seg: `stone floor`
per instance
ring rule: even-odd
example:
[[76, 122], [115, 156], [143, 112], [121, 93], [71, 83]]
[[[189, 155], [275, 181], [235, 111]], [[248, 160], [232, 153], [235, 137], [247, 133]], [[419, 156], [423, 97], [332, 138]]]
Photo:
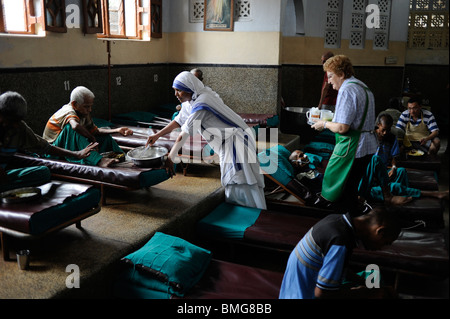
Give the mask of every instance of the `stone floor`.
[[[157, 230], [190, 239], [194, 223], [214, 208], [224, 197], [220, 181], [219, 166], [202, 164], [189, 166], [187, 176], [179, 173], [173, 178], [148, 189], [127, 192], [115, 189], [106, 189], [107, 201], [99, 213], [83, 221], [81, 230], [71, 226], [50, 236], [35, 241], [13, 240], [14, 249], [28, 248], [32, 251], [29, 271], [19, 270], [16, 261], [0, 261], [0, 299], [39, 299], [62, 298], [111, 298], [111, 288], [120, 258], [142, 246]], [[449, 280], [432, 280], [428, 278], [412, 278], [404, 275], [400, 282], [399, 288], [402, 298], [438, 298], [449, 299]], [[443, 164], [441, 170], [439, 182], [441, 190], [448, 189], [448, 154], [444, 154], [447, 144], [444, 140], [441, 155]], [[72, 271], [65, 269], [70, 265], [76, 265], [80, 271], [80, 289], [67, 289], [66, 280]], [[241, 262], [256, 266], [269, 266], [255, 255], [244, 252], [240, 257]], [[299, 147], [298, 140], [289, 137], [281, 136], [279, 140], [290, 145], [291, 150]], [[447, 201], [445, 208], [445, 230], [448, 242], [449, 209]], [[274, 270], [283, 271], [283, 263], [278, 262]]]

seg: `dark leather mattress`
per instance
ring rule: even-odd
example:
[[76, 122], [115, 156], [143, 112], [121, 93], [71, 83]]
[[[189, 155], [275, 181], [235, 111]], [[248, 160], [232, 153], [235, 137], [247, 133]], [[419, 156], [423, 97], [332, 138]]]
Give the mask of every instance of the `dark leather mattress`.
[[[230, 218], [220, 206], [211, 213], [214, 218], [203, 218], [196, 229], [200, 237], [226, 241], [249, 246], [255, 246], [266, 249], [282, 251], [290, 253], [299, 241], [315, 223], [319, 221], [321, 217], [306, 216], [270, 210], [261, 210], [252, 223], [241, 221], [241, 218]], [[444, 236], [441, 232], [425, 232], [410, 230], [403, 230], [401, 237], [390, 246], [376, 252], [359, 249], [355, 250], [351, 260], [355, 262], [368, 264], [372, 263], [392, 269], [400, 269], [406, 271], [414, 271], [428, 274], [443, 275], [448, 275], [448, 251], [445, 245]], [[228, 237], [227, 234], [234, 234], [223, 229], [233, 229], [242, 224], [244, 229], [240, 237], [232, 236]], [[241, 210], [228, 209], [228, 214], [246, 214]]]
[[104, 168], [96, 166], [82, 165], [61, 160], [57, 160], [32, 156], [18, 153], [14, 155], [14, 164], [19, 167], [36, 166], [46, 166], [50, 169], [51, 173], [69, 177], [73, 177], [113, 186], [127, 187], [137, 189], [144, 187], [149, 187], [159, 183], [169, 178], [165, 170], [161, 168], [145, 168], [137, 167], [129, 163], [121, 163], [114, 167], [108, 168]]
[[[353, 261], [361, 263], [373, 263], [382, 266], [391, 268], [437, 275], [443, 275], [448, 276], [449, 256], [445, 243], [444, 236], [441, 232], [424, 232], [409, 230], [404, 230], [398, 239], [390, 246], [386, 247], [379, 251], [369, 251], [361, 249], [355, 249], [352, 258]], [[292, 250], [302, 237], [319, 219], [314, 218], [268, 211], [263, 210], [256, 222], [245, 231], [244, 236], [245, 241], [256, 243], [265, 246], [277, 247], [285, 249]]]
[[42, 194], [39, 198], [28, 202], [18, 203], [0, 203], [0, 227], [6, 230], [11, 230], [27, 234], [38, 235], [62, 224], [81, 215], [98, 206], [100, 201], [100, 191], [96, 188], [90, 185], [59, 181], [53, 181], [39, 186]]
[[440, 173], [441, 161], [438, 155], [429, 155], [427, 154], [422, 156], [417, 157], [411, 156], [405, 159], [401, 159], [397, 161], [397, 166], [401, 167], [417, 169], [422, 170], [429, 170], [434, 171]]
[[209, 266], [201, 280], [189, 292], [183, 299], [278, 299], [279, 291], [283, 277], [282, 273], [246, 266], [214, 259], [212, 259]]

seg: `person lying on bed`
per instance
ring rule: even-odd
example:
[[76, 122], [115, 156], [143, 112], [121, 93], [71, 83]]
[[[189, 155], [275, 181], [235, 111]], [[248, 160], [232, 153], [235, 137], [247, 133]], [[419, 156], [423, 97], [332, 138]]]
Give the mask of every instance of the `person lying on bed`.
[[[53, 145], [63, 148], [75, 151], [85, 148], [90, 142], [98, 142], [98, 150], [92, 152], [88, 157], [81, 159], [66, 157], [66, 160], [76, 163], [103, 167], [107, 167], [118, 162], [119, 157], [124, 157], [124, 153], [122, 150], [109, 134], [114, 133], [119, 133], [124, 136], [132, 135], [133, 131], [126, 127], [121, 127], [113, 129], [107, 128], [98, 128], [94, 123], [91, 117], [91, 114], [95, 96], [90, 90], [82, 86], [78, 86], [71, 92], [70, 99], [70, 103], [66, 104], [50, 117], [43, 132], [43, 138]], [[102, 156], [102, 153], [108, 153], [113, 151], [116, 156], [111, 158]]]
[[406, 169], [402, 167], [396, 167], [396, 159], [400, 154], [400, 149], [396, 137], [391, 131], [393, 124], [393, 118], [388, 114], [382, 114], [379, 118], [376, 124], [375, 131], [379, 144], [376, 152], [368, 166], [366, 173], [361, 180], [359, 187], [359, 195], [363, 198], [385, 203], [401, 205], [421, 196], [434, 197], [441, 199], [448, 199], [449, 195], [449, 191], [425, 191], [409, 187], [409, 182]]
[[8, 169], [8, 165], [11, 161], [15, 153], [19, 150], [42, 154], [49, 154], [59, 156], [71, 157], [80, 159], [85, 158], [89, 155], [94, 148], [98, 146], [98, 143], [89, 143], [86, 148], [79, 151], [72, 151], [50, 145], [47, 141], [33, 132], [33, 131], [24, 121], [27, 111], [27, 105], [26, 101], [19, 93], [9, 91], [0, 95], [0, 192], [17, 188], [40, 185], [50, 180], [50, 172], [48, 168], [44, 166], [40, 166], [12, 169]]
[[316, 170], [310, 167], [311, 162], [307, 154], [300, 150], [294, 150], [288, 158], [290, 162], [294, 169], [294, 175], [296, 179], [302, 186], [306, 187], [309, 192], [304, 193], [309, 197], [305, 198], [307, 205], [312, 205], [316, 198], [314, 194], [320, 193], [322, 185], [323, 175]]
[[[358, 298], [362, 299], [377, 298], [392, 298], [396, 297], [392, 287], [368, 288], [365, 284], [365, 280], [354, 275], [347, 269], [348, 261], [356, 245], [369, 250], [378, 250], [396, 240], [400, 232], [400, 227], [396, 215], [382, 207], [377, 207], [366, 214], [352, 218], [349, 213], [343, 215], [339, 214], [330, 214], [315, 224], [299, 242], [291, 253], [288, 260], [279, 294], [279, 299], [304, 299], [347, 298], [351, 299]], [[356, 283], [360, 281], [360, 285], [345, 285], [345, 280]]]

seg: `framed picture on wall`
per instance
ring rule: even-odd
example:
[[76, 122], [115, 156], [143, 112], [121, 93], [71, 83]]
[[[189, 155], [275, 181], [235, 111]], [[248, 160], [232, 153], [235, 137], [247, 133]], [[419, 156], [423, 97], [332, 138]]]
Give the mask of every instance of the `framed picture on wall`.
[[234, 0], [204, 0], [204, 31], [233, 31], [233, 26]]

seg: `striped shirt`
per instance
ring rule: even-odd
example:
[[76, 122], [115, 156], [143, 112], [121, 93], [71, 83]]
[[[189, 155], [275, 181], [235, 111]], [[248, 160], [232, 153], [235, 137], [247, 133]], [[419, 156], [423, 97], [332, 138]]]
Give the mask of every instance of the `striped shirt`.
[[[422, 116], [415, 120], [411, 117], [410, 116], [409, 110], [405, 110], [407, 111], [402, 112], [396, 125], [396, 127], [404, 131], [406, 131], [406, 127], [408, 122], [409, 122], [414, 126], [418, 126], [422, 121]], [[426, 124], [429, 131], [431, 132], [439, 130], [439, 129], [434, 116], [431, 112], [425, 109], [422, 109], [423, 120], [425, 124]]]
[[349, 214], [341, 215], [333, 214], [326, 217], [313, 226], [297, 245], [294, 249], [289, 258], [281, 287], [279, 297], [282, 299], [313, 299], [315, 287], [325, 290], [335, 290], [339, 289], [344, 278], [344, 273], [348, 260], [356, 242]]
[[[359, 85], [351, 82], [357, 82], [363, 86], [367, 87], [364, 83], [358, 80], [354, 77], [350, 77], [344, 81], [338, 92], [334, 119], [333, 117], [333, 122], [349, 125], [351, 129], [356, 130], [359, 126], [363, 118], [364, 110], [366, 102], [366, 90]], [[362, 133], [359, 141], [356, 153], [356, 158], [360, 158], [375, 153], [378, 147], [376, 138], [373, 133], [373, 129], [375, 121], [375, 102], [373, 93], [369, 91], [367, 92], [368, 100], [368, 112], [362, 129]]]
[[48, 121], [44, 130], [43, 137], [46, 140], [50, 143], [53, 143], [57, 138], [61, 132], [65, 125], [69, 124], [70, 120], [74, 120], [84, 126], [91, 134], [95, 134], [98, 129], [89, 114], [87, 117], [81, 118], [73, 108], [73, 107], [70, 103], [65, 105], [55, 113], [51, 117]]

